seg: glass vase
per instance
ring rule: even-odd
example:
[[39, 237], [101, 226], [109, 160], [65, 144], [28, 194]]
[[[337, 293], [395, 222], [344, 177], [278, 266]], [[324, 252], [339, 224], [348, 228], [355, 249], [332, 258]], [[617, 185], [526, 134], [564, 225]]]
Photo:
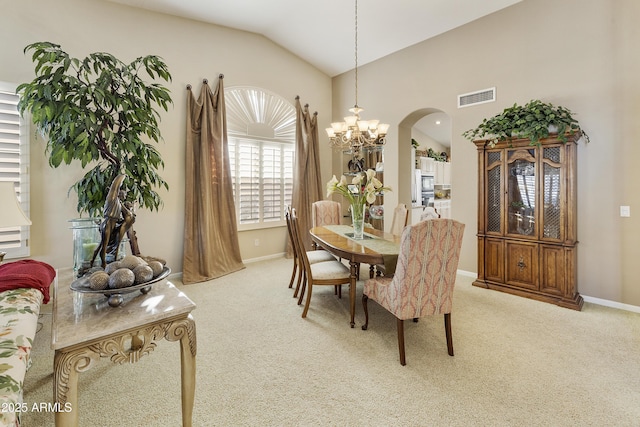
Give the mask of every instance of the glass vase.
[[73, 265], [74, 277], [80, 277], [93, 266], [100, 266], [100, 260], [98, 256], [92, 265], [91, 261], [94, 253], [100, 242], [101, 238], [99, 227], [100, 218], [77, 218], [70, 221], [73, 234]]
[[364, 239], [363, 229], [364, 231], [364, 220], [365, 216], [366, 204], [361, 205], [352, 205], [351, 208], [352, 224], [354, 232], [353, 239]]

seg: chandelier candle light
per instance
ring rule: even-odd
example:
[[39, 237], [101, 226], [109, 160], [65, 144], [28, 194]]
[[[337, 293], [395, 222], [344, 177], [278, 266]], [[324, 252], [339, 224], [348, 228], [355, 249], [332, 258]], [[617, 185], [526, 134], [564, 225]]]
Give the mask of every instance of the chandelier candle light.
[[332, 178], [326, 185], [328, 198], [335, 192], [339, 193], [343, 196], [347, 198], [351, 206], [352, 223], [354, 230], [354, 239], [364, 239], [364, 221], [367, 204], [373, 203], [378, 195], [386, 191], [390, 191], [390, 187], [384, 187], [381, 181], [376, 178], [376, 171], [370, 168], [366, 172], [362, 172], [353, 177], [351, 184], [348, 184], [344, 174], [339, 182], [334, 174]]
[[351, 149], [355, 152], [359, 152], [361, 147], [385, 145], [386, 140], [385, 138], [390, 124], [379, 124], [379, 120], [361, 120], [359, 113], [364, 110], [358, 106], [358, 4], [357, 0], [355, 2], [355, 106], [348, 110], [353, 114], [344, 118], [344, 122], [337, 122], [331, 123], [331, 128], [325, 128], [332, 147], [340, 149]]

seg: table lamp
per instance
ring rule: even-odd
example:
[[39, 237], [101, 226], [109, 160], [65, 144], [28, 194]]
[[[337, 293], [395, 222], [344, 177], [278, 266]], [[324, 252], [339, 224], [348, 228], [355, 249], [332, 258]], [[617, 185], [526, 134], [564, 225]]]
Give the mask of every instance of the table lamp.
[[[22, 210], [16, 195], [13, 182], [0, 182], [0, 229], [12, 227], [31, 225], [31, 222]], [[0, 251], [0, 263], [2, 262], [4, 257], [7, 253]]]

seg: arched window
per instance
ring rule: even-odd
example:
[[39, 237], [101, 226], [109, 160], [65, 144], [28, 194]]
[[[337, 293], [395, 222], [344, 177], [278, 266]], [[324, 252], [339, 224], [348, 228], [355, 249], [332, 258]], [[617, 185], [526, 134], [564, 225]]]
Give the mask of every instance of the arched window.
[[283, 225], [285, 208], [290, 203], [293, 184], [293, 166], [295, 151], [295, 107], [281, 97], [258, 88], [236, 86], [225, 89], [225, 98], [231, 170], [238, 226], [239, 230]]

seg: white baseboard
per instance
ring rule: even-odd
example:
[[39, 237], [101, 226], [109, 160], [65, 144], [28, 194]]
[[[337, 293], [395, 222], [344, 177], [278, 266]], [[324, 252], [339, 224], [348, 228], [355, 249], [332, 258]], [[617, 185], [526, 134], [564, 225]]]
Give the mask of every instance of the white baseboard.
[[285, 257], [286, 254], [284, 252], [282, 253], [278, 253], [256, 258], [247, 259], [243, 259], [243, 263], [251, 263], [263, 261], [273, 259]]
[[595, 304], [613, 308], [624, 310], [637, 313], [640, 313], [640, 307], [608, 300], [582, 295], [584, 301]]
[[476, 272], [472, 272], [461, 270], [457, 270], [457, 274], [468, 277], [477, 278], [477, 274]]

